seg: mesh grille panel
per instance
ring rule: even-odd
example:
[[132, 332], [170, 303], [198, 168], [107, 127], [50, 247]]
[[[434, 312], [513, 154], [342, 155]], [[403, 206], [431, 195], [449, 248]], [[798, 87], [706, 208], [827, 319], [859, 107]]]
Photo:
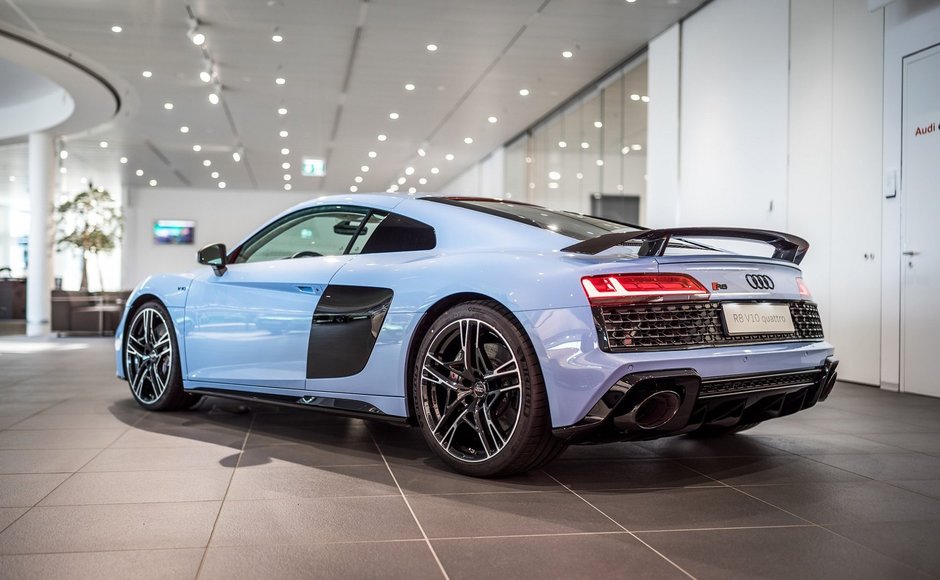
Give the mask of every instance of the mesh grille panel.
[[700, 397], [713, 396], [743, 392], [761, 390], [816, 383], [821, 378], [821, 370], [812, 371], [760, 376], [734, 378], [703, 381], [699, 393]]
[[723, 331], [721, 317], [721, 307], [719, 302], [681, 302], [602, 307], [595, 309], [602, 340], [606, 337], [607, 350], [617, 352], [689, 348], [738, 344], [754, 344], [806, 340], [823, 340], [823, 331], [817, 307], [813, 302], [788, 302], [795, 329], [794, 333], [760, 334], [726, 336]]

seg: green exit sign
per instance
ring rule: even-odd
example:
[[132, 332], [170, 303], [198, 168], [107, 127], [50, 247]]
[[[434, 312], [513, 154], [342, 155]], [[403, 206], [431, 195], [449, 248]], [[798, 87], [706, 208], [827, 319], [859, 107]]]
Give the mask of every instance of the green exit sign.
[[320, 177], [325, 176], [325, 161], [322, 159], [312, 158], [308, 158], [302, 158], [301, 169], [301, 174], [304, 176]]

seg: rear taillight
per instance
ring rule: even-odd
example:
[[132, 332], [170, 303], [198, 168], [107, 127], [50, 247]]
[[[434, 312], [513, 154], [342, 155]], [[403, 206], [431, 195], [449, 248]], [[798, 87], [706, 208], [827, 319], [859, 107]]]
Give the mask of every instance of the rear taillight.
[[617, 274], [613, 275], [590, 276], [582, 278], [582, 285], [590, 303], [594, 305], [600, 304], [623, 303], [664, 299], [708, 299], [709, 291], [691, 276], [680, 274]]
[[804, 281], [801, 277], [797, 277], [796, 280], [800, 295], [801, 299], [806, 300], [812, 300], [812, 296], [810, 291]]

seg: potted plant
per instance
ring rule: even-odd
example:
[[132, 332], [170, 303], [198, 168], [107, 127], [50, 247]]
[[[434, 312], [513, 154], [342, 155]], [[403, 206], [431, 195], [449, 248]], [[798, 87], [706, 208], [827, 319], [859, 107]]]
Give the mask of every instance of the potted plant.
[[82, 273], [80, 291], [88, 291], [88, 259], [91, 254], [95, 255], [113, 250], [121, 235], [123, 220], [117, 203], [108, 192], [89, 183], [87, 190], [78, 193], [55, 208], [57, 231], [56, 243], [59, 248], [74, 248], [80, 253]]

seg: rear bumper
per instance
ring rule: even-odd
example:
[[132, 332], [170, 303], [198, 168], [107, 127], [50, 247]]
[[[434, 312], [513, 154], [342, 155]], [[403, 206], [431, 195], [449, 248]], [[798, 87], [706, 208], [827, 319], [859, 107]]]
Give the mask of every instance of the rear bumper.
[[[601, 442], [650, 439], [690, 432], [706, 427], [725, 428], [762, 421], [791, 414], [810, 407], [827, 398], [836, 380], [838, 361], [829, 356], [821, 367], [769, 373], [704, 378], [692, 369], [683, 369], [634, 373], [623, 376], [602, 396], [584, 418], [573, 425], [554, 429], [553, 434], [572, 443], [597, 443]], [[676, 402], [674, 408], [664, 408], [669, 416], [658, 419], [643, 409], [643, 403], [664, 392]]]

